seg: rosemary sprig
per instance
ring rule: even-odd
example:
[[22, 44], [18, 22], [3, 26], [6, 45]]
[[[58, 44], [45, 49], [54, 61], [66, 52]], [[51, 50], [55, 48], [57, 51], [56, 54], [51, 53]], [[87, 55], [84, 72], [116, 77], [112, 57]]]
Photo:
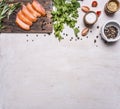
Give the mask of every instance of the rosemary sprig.
[[21, 6], [21, 3], [16, 3], [9, 5], [9, 11], [8, 12], [7, 17], [9, 20], [9, 16], [17, 9]]
[[1, 31], [4, 27], [5, 28], [3, 24], [3, 20], [6, 18], [8, 18], [8, 20], [10, 16], [14, 11], [20, 7], [20, 3], [9, 4], [5, 1], [7, 0], [2, 0], [0, 3], [0, 29]]

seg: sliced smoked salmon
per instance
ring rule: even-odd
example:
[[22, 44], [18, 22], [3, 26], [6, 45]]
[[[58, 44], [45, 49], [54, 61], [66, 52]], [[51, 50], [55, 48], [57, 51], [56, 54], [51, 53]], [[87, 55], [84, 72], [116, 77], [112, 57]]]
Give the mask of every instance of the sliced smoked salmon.
[[18, 18], [25, 23], [31, 26], [32, 24], [32, 22], [24, 16], [24, 15], [21, 10], [17, 13]]
[[42, 15], [34, 9], [30, 3], [27, 3], [27, 7], [26, 5], [27, 8], [31, 13], [34, 17], [40, 17]]
[[32, 22], [36, 22], [37, 18], [33, 16], [31, 12], [29, 11], [25, 5], [23, 5], [22, 10], [22, 12], [26, 17], [28, 19]]
[[47, 15], [46, 14], [46, 12], [42, 5], [36, 0], [33, 0], [32, 4], [33, 8], [43, 16]]
[[32, 22], [36, 22], [38, 18], [38, 17], [43, 16], [47, 15], [46, 14], [45, 10], [42, 6], [37, 0], [33, 0], [32, 5], [31, 3], [27, 3], [26, 7], [25, 5], [22, 5], [22, 9], [17, 13], [16, 17], [16, 21], [15, 21], [18, 26], [22, 29], [26, 30], [30, 30], [30, 26], [34, 23]]
[[25, 30], [30, 30], [30, 26], [19, 19], [17, 15], [16, 20], [16, 24], [21, 28]]

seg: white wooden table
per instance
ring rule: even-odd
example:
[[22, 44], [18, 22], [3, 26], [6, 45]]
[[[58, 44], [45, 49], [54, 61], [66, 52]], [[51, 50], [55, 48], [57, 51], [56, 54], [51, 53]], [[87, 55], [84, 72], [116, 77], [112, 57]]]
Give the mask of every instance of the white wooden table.
[[[96, 0], [100, 3], [97, 8], [93, 8], [94, 11], [101, 10], [102, 13], [98, 21], [92, 29], [92, 33], [88, 33], [88, 38], [79, 35], [80, 39], [76, 41], [76, 39], [73, 34], [72, 30], [66, 27], [65, 32], [68, 34], [63, 41], [59, 42], [52, 33], [49, 37], [49, 35], [39, 34], [37, 38], [35, 34], [28, 34], [28, 36], [25, 34], [1, 34], [0, 37], [0, 109], [120, 109], [120, 40], [116, 43], [112, 44], [106, 44], [100, 37], [96, 38], [97, 35], [99, 35], [100, 27], [99, 29], [95, 28], [99, 25], [101, 27], [106, 20], [114, 19], [120, 21], [120, 11], [115, 14], [115, 16], [111, 17], [106, 16], [103, 10], [104, 4], [107, 0]], [[82, 20], [84, 14], [80, 9], [80, 15], [77, 26], [80, 26], [80, 29], [84, 28]], [[79, 2], [83, 5], [91, 5], [92, 0], [84, 0], [84, 2]], [[72, 41], [69, 40], [73, 37]], [[96, 40], [96, 43], [93, 41]]]

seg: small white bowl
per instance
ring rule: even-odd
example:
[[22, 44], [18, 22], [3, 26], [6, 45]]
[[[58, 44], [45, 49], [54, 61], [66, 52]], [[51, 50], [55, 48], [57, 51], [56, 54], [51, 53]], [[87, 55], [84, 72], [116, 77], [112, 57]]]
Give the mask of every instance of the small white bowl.
[[[102, 26], [101, 31], [101, 36], [105, 41], [110, 42], [115, 42], [119, 40], [120, 38], [120, 24], [116, 21], [114, 20], [110, 20], [108, 21]], [[116, 37], [117, 38], [107, 38], [107, 37], [104, 32], [104, 30], [106, 26], [113, 26], [117, 28], [118, 29], [118, 33]]]

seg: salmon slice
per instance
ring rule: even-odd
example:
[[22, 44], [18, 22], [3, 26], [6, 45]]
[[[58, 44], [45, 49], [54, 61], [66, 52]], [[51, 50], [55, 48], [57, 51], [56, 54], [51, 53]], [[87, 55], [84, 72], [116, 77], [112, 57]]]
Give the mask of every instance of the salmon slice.
[[31, 12], [34, 17], [40, 17], [42, 15], [36, 11], [29, 2], [28, 4], [27, 2], [27, 6], [26, 6], [29, 11]]
[[31, 12], [27, 9], [25, 5], [23, 5], [22, 10], [22, 12], [26, 17], [28, 19], [32, 22], [36, 22], [37, 20], [37, 18], [33, 16]]
[[30, 30], [30, 26], [19, 19], [17, 15], [16, 20], [16, 24], [21, 28], [25, 30]]
[[22, 21], [30, 26], [32, 25], [32, 22], [24, 16], [21, 10], [17, 13], [18, 18]]
[[46, 14], [46, 12], [42, 5], [36, 0], [33, 0], [32, 4], [33, 8], [43, 16], [47, 15]]

